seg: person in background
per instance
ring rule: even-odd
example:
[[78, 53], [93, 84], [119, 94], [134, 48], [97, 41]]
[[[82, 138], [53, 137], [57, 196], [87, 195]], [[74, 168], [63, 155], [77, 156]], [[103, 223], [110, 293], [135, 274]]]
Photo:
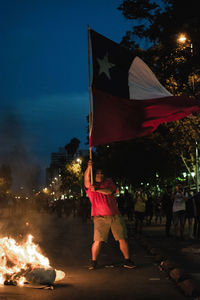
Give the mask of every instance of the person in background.
[[125, 189], [124, 194], [124, 200], [126, 204], [125, 207], [126, 205], [126, 213], [128, 220], [128, 221], [132, 221], [133, 219], [133, 202], [132, 195], [127, 191], [129, 190]]
[[165, 232], [167, 237], [170, 237], [170, 233], [172, 221], [173, 214], [172, 211], [173, 206], [172, 191], [172, 186], [170, 185], [168, 186], [167, 186], [166, 190], [163, 195], [162, 198], [162, 210], [166, 218], [165, 227]]
[[136, 238], [141, 238], [143, 228], [143, 224], [145, 215], [147, 198], [147, 194], [141, 191], [143, 190], [139, 189], [136, 193], [135, 197], [134, 198], [134, 203], [135, 221], [135, 232]]
[[121, 215], [124, 216], [125, 212], [124, 205], [125, 200], [124, 202], [124, 196], [125, 195], [121, 194], [117, 197], [117, 205]]
[[175, 188], [172, 199], [173, 199], [173, 219], [175, 234], [176, 239], [180, 238], [182, 241], [184, 238], [184, 227], [185, 223], [186, 205], [186, 198], [184, 194], [183, 187], [181, 184], [178, 184]]
[[60, 196], [56, 202], [56, 213], [59, 218], [63, 217], [62, 216], [62, 213], [64, 202], [61, 196]]
[[194, 208], [195, 221], [194, 222], [193, 234], [195, 239], [200, 239], [200, 192], [195, 192], [193, 196], [192, 197]]
[[193, 229], [195, 216], [195, 209], [194, 204], [195, 206], [194, 199], [192, 197], [191, 193], [187, 188], [184, 193], [185, 196], [187, 200], [186, 203], [186, 212], [185, 221], [188, 222], [188, 233], [189, 239], [194, 239], [193, 233]]
[[82, 221], [82, 223], [87, 223], [87, 222], [89, 215], [89, 199], [85, 196], [81, 196], [79, 199], [79, 201], [78, 214]]
[[147, 225], [151, 225], [152, 219], [153, 219], [154, 211], [154, 204], [153, 200], [154, 202], [152, 195], [150, 193], [147, 195], [146, 210], [146, 214], [145, 212], [146, 217], [146, 221]]
[[160, 226], [162, 223], [162, 201], [160, 197], [158, 195], [155, 199], [154, 207], [155, 213], [155, 224], [159, 223], [157, 222], [159, 221]]
[[94, 185], [92, 182], [92, 161], [89, 159], [87, 168], [84, 175], [84, 183], [86, 191], [91, 203], [91, 215], [93, 219], [94, 225], [94, 241], [92, 245], [92, 258], [91, 265], [89, 268], [91, 271], [97, 267], [97, 260], [102, 242], [107, 242], [110, 229], [114, 237], [119, 243], [120, 249], [124, 257], [124, 261], [123, 266], [126, 268], [135, 268], [136, 266], [130, 258], [129, 249], [127, 241], [127, 232], [124, 220], [120, 214], [115, 197], [115, 194], [117, 190], [115, 185], [111, 179], [104, 178], [104, 172], [100, 169], [96, 170], [95, 179]]

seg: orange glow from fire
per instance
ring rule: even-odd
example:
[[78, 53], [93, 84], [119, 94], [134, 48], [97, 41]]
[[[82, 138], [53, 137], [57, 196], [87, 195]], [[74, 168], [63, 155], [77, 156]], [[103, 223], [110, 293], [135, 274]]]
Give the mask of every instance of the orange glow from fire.
[[[4, 284], [5, 280], [9, 278], [16, 281], [18, 285], [23, 285], [25, 278], [25, 274], [30, 270], [38, 268], [51, 269], [50, 263], [48, 258], [43, 255], [40, 250], [39, 246], [33, 243], [33, 236], [29, 234], [26, 241], [21, 244], [17, 243], [13, 238], [3, 237], [5, 238], [0, 238], [0, 284]], [[56, 272], [56, 277], [55, 281], [62, 280], [65, 276], [65, 272], [55, 270]]]

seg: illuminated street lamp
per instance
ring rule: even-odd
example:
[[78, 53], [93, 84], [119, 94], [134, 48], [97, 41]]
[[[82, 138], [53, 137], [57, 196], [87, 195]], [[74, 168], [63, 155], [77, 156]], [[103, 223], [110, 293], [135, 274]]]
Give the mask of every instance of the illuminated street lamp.
[[[198, 193], [199, 191], [199, 162], [198, 164], [199, 158], [198, 147], [198, 143], [199, 142], [195, 141], [195, 147], [196, 169], [196, 189]], [[191, 51], [191, 55], [193, 55], [193, 45], [190, 39], [188, 38], [186, 34], [181, 33], [178, 37], [177, 41], [182, 44], [189, 43], [190, 45]], [[192, 87], [193, 93], [195, 92], [194, 77], [194, 75], [192, 75]]]
[[191, 41], [187, 36], [187, 35], [182, 33], [178, 35], [177, 41], [178, 43], [183, 45], [190, 46], [191, 51], [191, 55], [193, 55], [193, 45]]
[[[186, 44], [187, 46], [191, 46], [190, 47], [191, 56], [193, 56], [193, 44], [187, 35], [183, 33], [182, 33], [178, 35], [177, 41], [178, 43], [183, 45]], [[194, 75], [191, 76], [192, 82], [192, 86], [193, 94], [195, 90], [194, 81]]]
[[185, 34], [180, 34], [177, 40], [179, 40], [177, 41], [184, 44], [187, 40], [187, 38]]
[[78, 159], [77, 157], [76, 162], [80, 164], [82, 163], [82, 160], [79, 158]]

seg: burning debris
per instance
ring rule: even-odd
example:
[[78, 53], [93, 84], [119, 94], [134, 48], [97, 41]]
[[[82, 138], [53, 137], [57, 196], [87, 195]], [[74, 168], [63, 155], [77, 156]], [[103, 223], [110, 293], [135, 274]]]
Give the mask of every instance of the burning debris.
[[59, 270], [56, 270], [51, 267], [48, 258], [42, 255], [38, 246], [32, 242], [33, 237], [29, 234], [27, 240], [24, 244], [18, 244], [14, 239], [6, 237], [0, 239], [0, 285], [21, 285], [21, 286], [25, 283], [40, 284], [49, 285], [53, 285], [54, 281], [59, 281], [65, 277], [65, 273]]

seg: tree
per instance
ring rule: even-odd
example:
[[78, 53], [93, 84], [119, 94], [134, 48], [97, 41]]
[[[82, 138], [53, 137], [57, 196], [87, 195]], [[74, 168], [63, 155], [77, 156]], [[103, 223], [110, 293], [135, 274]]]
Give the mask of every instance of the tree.
[[135, 187], [141, 186], [141, 184], [147, 185], [148, 184], [155, 186], [159, 180], [159, 185], [163, 186], [168, 183], [171, 183], [180, 175], [183, 170], [181, 160], [178, 155], [174, 152], [169, 151], [169, 149], [158, 144], [156, 140], [149, 135], [148, 137], [115, 143], [108, 145], [103, 145], [96, 148], [94, 159], [94, 166], [101, 167], [105, 170], [106, 176], [112, 177], [119, 186], [131, 185]]
[[66, 152], [67, 150], [68, 155], [72, 157], [73, 159], [73, 157], [77, 151], [78, 148], [80, 143], [80, 142], [81, 141], [76, 138], [72, 138], [70, 142], [71, 143], [66, 144], [65, 147]]
[[[133, 20], [133, 25], [132, 31], [128, 31], [122, 40], [122, 44], [132, 50], [136, 55], [140, 50], [140, 55], [150, 67], [164, 86], [174, 95], [184, 94], [196, 97], [200, 96], [200, 63], [199, 56], [200, 44], [199, 40], [200, 26], [200, 20], [198, 10], [198, 2], [193, 0], [189, 4], [180, 0], [165, 0], [157, 2], [148, 0], [125, 0], [119, 7], [126, 19]], [[195, 167], [195, 148], [198, 141], [200, 120], [199, 115], [182, 119], [182, 120], [160, 126], [152, 136], [160, 148], [168, 150], [173, 154], [180, 156], [187, 170], [191, 172]], [[147, 39], [149, 43], [149, 47], [146, 51], [142, 51], [139, 47], [143, 38]], [[187, 37], [186, 44], [181, 44], [177, 42], [178, 37], [180, 33], [184, 33]]]
[[[200, 49], [199, 34], [200, 36], [200, 20], [198, 10], [198, 1], [192, 0], [189, 4], [180, 0], [163, 0], [159, 1], [141, 0], [124, 0], [118, 9], [122, 11], [123, 15], [128, 19], [133, 20], [133, 27], [132, 31], [128, 31], [122, 41], [125, 46], [134, 51], [139, 48], [138, 44], [145, 38], [149, 43], [149, 48], [142, 53], [143, 57], [162, 82], [166, 84], [169, 79], [174, 78], [181, 92], [193, 93], [191, 83], [189, 85], [188, 80], [192, 73], [194, 72], [199, 74], [200, 63], [198, 54]], [[180, 33], [184, 33], [187, 35], [188, 43], [181, 47], [177, 43], [177, 39]], [[193, 46], [193, 55], [191, 55], [191, 42]]]
[[62, 171], [62, 183], [60, 189], [65, 193], [69, 195], [70, 193], [75, 194], [80, 194], [80, 192], [82, 185], [83, 171], [82, 173], [81, 165], [74, 160], [71, 162], [66, 164], [65, 168]]

